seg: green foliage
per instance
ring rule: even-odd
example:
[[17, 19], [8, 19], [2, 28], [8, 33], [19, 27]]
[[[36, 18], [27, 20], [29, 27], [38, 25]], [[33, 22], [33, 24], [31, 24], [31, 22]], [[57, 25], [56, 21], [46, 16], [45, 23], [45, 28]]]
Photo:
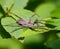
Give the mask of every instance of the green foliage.
[[[60, 0], [39, 0], [41, 1], [37, 0], [1, 0], [0, 3], [0, 49], [60, 49], [60, 21], [59, 23], [60, 19]], [[25, 26], [20, 25], [17, 23], [15, 22], [21, 19], [20, 18], [24, 19], [25, 20], [28, 22], [29, 22], [29, 18], [34, 14], [36, 14], [32, 17], [31, 22], [33, 22], [37, 19], [40, 20], [40, 24], [39, 22], [37, 25], [41, 25], [37, 27], [39, 27], [39, 29], [38, 29], [32, 28], [34, 29], [27, 27], [23, 27]], [[35, 25], [36, 26], [36, 23]]]
[[[57, 40], [49, 41], [47, 44], [47, 46], [52, 48], [55, 49], [60, 49], [60, 39], [55, 39]], [[57, 45], [58, 45], [58, 46], [57, 47]]]
[[24, 39], [24, 43], [26, 44], [33, 43], [43, 43], [45, 39], [45, 36], [41, 34], [42, 35], [37, 35], [29, 36]]
[[60, 18], [60, 7], [59, 7], [55, 9], [52, 13], [52, 17]]
[[51, 17], [51, 15], [50, 17], [51, 13], [56, 7], [54, 3], [48, 3], [50, 2], [42, 4], [41, 5], [37, 7], [35, 11], [36, 11], [37, 14], [39, 14], [41, 19], [46, 19]]
[[23, 44], [18, 41], [18, 40], [11, 38], [7, 39], [0, 39], [0, 48], [4, 48], [3, 47], [7, 49], [23, 49]]

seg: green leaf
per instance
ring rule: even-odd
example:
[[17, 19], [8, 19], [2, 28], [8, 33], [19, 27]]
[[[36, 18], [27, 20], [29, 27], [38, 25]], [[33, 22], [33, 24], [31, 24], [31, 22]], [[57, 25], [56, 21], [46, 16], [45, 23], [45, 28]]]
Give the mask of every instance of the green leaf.
[[46, 3], [45, 3], [38, 6], [35, 10], [35, 11], [40, 17], [40, 19], [44, 19], [51, 18], [50, 15], [51, 17], [51, 13], [56, 7], [54, 3], [48, 3], [50, 2]]
[[58, 7], [53, 11], [52, 10], [51, 16], [52, 14], [52, 17], [60, 18], [60, 7]]
[[[17, 28], [21, 28], [21, 26], [20, 26], [15, 22], [20, 19], [18, 18], [12, 14], [9, 15], [12, 16], [12, 17], [7, 16], [8, 17], [6, 17], [1, 20], [1, 24], [2, 24], [6, 31], [8, 32], [13, 36], [16, 38], [19, 38], [21, 33], [22, 33], [24, 32], [22, 31], [26, 29], [19, 29]], [[20, 17], [26, 20], [27, 21], [29, 21], [29, 17], [32, 16], [33, 12], [29, 11], [30, 10], [21, 9], [20, 10], [16, 10], [15, 13], [16, 14]], [[16, 31], [15, 31], [12, 33], [11, 33], [13, 30], [17, 30], [16, 29], [18, 30]], [[13, 16], [16, 20], [13, 19], [13, 18], [12, 18]], [[4, 26], [5, 25], [9, 25], [11, 26]], [[34, 19], [33, 18], [33, 20], [34, 20]], [[11, 25], [11, 24], [12, 24], [13, 25]], [[14, 26], [16, 27], [13, 27]]]
[[[24, 8], [27, 4], [28, 0], [15, 0], [14, 3], [13, 10], [12, 8], [13, 11], [19, 9]], [[17, 7], [17, 5], [18, 5], [18, 6]]]
[[26, 20], [27, 22], [29, 19], [29, 17], [33, 15], [33, 12], [29, 10], [23, 9], [16, 9], [18, 10], [11, 11], [11, 13], [15, 13], [13, 14], [9, 14], [15, 17], [16, 19], [16, 16], [14, 14], [16, 14], [18, 16]]
[[1, 1], [0, 2], [1, 5], [5, 11], [6, 12], [7, 7], [9, 9], [14, 2], [14, 0], [3, 0]]
[[[36, 15], [35, 13], [29, 10], [26, 10], [26, 9], [17, 9], [17, 10], [11, 11], [12, 13], [14, 13], [14, 14], [12, 14], [10, 13], [10, 15], [11, 15], [16, 18], [16, 16], [13, 15], [16, 14], [18, 16], [26, 20], [26, 21], [29, 22], [30, 17], [33, 16], [32, 18], [32, 22], [35, 21], [36, 18], [38, 18], [39, 19], [39, 16]], [[35, 14], [35, 15], [34, 15]], [[33, 15], [34, 15], [34, 16]]]
[[[42, 34], [37, 34], [39, 35], [34, 35], [26, 37], [25, 36], [24, 42], [24, 46], [25, 44], [26, 49], [43, 49], [47, 48], [43, 46], [43, 42], [44, 43], [46, 39], [44, 35]], [[27, 46], [28, 46], [28, 47], [27, 48]]]
[[0, 34], [0, 39], [2, 39], [2, 36]]
[[[41, 32], [40, 29], [39, 30], [40, 32], [34, 32], [36, 31], [30, 30], [27, 28], [28, 30], [27, 31], [24, 29], [17, 29], [22, 27], [15, 22], [20, 19], [18, 18], [12, 14], [9, 14], [17, 20], [14, 20], [13, 18], [6, 16], [8, 17], [3, 18], [1, 22], [2, 24], [6, 31], [10, 33], [10, 34], [16, 38], [22, 37], [23, 35], [23, 37], [28, 36], [29, 36], [29, 33], [27, 32], [30, 32], [30, 35], [34, 35], [36, 34], [45, 32], [45, 29], [44, 32], [42, 28]], [[24, 19], [28, 22], [30, 17], [34, 14], [33, 12], [28, 10], [22, 9], [18, 10], [16, 10], [12, 13], [19, 15], [18, 16]], [[34, 22], [37, 17], [38, 19], [38, 16], [36, 15], [32, 18], [32, 22]], [[12, 34], [11, 32], [16, 29], [18, 31], [14, 31]], [[10, 27], [8, 26], [4, 26], [5, 25], [10, 25]], [[16, 27], [12, 27], [15, 26], [16, 26]], [[14, 24], [13, 25], [13, 23], [14, 23]], [[12, 24], [12, 25], [11, 26], [11, 24]], [[18, 26], [19, 27], [17, 27], [17, 26]], [[24, 30], [26, 31], [23, 31]], [[33, 33], [34, 34], [32, 34], [32, 33]]]
[[10, 38], [12, 36], [7, 32], [6, 31], [1, 24], [1, 18], [0, 20], [0, 36], [3, 38]]
[[[3, 18], [1, 22], [2, 22], [2, 24], [6, 31], [9, 32], [11, 35], [14, 36], [15, 38], [18, 38], [21, 33], [24, 31], [22, 29], [18, 29], [20, 26], [16, 23], [16, 21], [10, 17]], [[14, 30], [18, 29], [17, 31], [12, 32]], [[8, 25], [8, 26], [5, 26], [5, 25]], [[12, 33], [11, 32], [12, 32]]]
[[58, 35], [57, 36], [60, 38], [60, 32], [56, 34]]
[[3, 4], [7, 1], [5, 0], [1, 0], [0, 3], [1, 5], [5, 5]]
[[0, 48], [12, 49], [23, 49], [23, 47], [22, 43], [17, 40], [13, 38], [9, 38], [11, 39], [0, 39]]
[[[36, 34], [38, 35], [34, 35], [26, 37], [25, 36], [24, 43], [24, 44], [28, 45], [31, 44], [40, 44], [44, 42], [45, 38], [45, 36], [41, 34]], [[33, 45], [33, 46], [34, 46], [35, 45]]]
[[60, 30], [60, 19], [53, 19], [54, 23], [52, 23], [55, 27], [56, 25], [55, 29]]
[[47, 46], [52, 48], [55, 49], [60, 49], [60, 39], [55, 39], [57, 40], [51, 41], [49, 42]]
[[57, 7], [60, 7], [60, 0], [58, 0], [56, 1]]
[[[9, 10], [11, 8], [13, 11], [18, 9], [23, 8], [27, 5], [28, 0], [4, 0], [0, 1], [0, 3], [3, 7], [6, 12], [7, 7]], [[18, 6], [17, 7], [17, 5], [18, 5]]]
[[57, 2], [59, 0], [44, 0], [47, 2]]
[[46, 32], [46, 30], [42, 30], [40, 29], [36, 31], [29, 29], [27, 30], [21, 34], [20, 33], [20, 37], [26, 37], [33, 36], [39, 34]]
[[5, 12], [1, 5], [0, 6], [0, 19], [2, 17]]
[[[60, 19], [51, 19], [47, 21], [46, 24], [47, 27], [52, 27], [53, 31], [54, 29], [57, 30], [55, 29], [60, 30]], [[49, 26], [50, 25], [52, 26]]]

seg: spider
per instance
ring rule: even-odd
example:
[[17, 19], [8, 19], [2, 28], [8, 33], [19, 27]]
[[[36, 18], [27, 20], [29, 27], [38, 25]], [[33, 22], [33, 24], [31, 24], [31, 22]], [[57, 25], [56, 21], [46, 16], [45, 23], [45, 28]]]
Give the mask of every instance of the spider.
[[[16, 19], [12, 17], [14, 19], [15, 19], [17, 24], [23, 27], [19, 28], [18, 28], [12, 31], [13, 32], [19, 29], [25, 28], [29, 28], [29, 29], [37, 31], [34, 29], [38, 29], [49, 30], [45, 28], [41, 28], [40, 24], [39, 26], [39, 23], [42, 24], [44, 23], [40, 22], [45, 20], [40, 20], [36, 18], [34, 22], [32, 22], [32, 17], [38, 14], [34, 13], [32, 13], [34, 14], [30, 17], [28, 22], [24, 19], [20, 17], [14, 13], [11, 12], [11, 14], [12, 14], [19, 18], [19, 20], [16, 20]], [[4, 26], [8, 26], [10, 25], [6, 25]], [[36, 25], [35, 26], [35, 24], [36, 24]]]
[[[32, 21], [32, 17], [36, 15], [38, 16], [40, 16], [35, 13], [33, 13], [33, 15], [29, 18], [29, 22], [28, 22], [14, 13], [10, 12], [10, 11], [13, 6], [13, 4], [8, 11], [8, 7], [7, 10], [7, 15], [8, 13], [8, 12], [14, 15], [20, 19], [18, 20], [17, 21], [16, 19], [12, 17], [14, 19], [15, 19], [17, 24], [21, 25], [19, 26], [28, 27], [30, 29], [35, 30], [33, 29], [38, 29], [49, 30], [45, 28], [41, 28], [41, 25], [40, 27], [38, 23], [42, 23], [42, 24], [44, 23], [40, 22], [45, 20], [40, 20], [36, 18], [34, 22], [30, 22]], [[12, 31], [13, 32], [19, 29], [19, 28]], [[34, 25], [37, 24], [36, 26]], [[4, 25], [7, 26], [9, 25]]]

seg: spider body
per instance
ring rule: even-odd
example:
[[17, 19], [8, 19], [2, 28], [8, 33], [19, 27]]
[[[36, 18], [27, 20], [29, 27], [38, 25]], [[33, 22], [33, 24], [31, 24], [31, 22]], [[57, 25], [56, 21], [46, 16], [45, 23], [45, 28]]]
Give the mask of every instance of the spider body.
[[19, 19], [21, 20], [15, 21], [20, 25], [26, 27], [32, 28], [33, 29], [37, 29], [38, 27], [39, 26], [34, 26], [34, 22], [28, 22], [23, 19]]

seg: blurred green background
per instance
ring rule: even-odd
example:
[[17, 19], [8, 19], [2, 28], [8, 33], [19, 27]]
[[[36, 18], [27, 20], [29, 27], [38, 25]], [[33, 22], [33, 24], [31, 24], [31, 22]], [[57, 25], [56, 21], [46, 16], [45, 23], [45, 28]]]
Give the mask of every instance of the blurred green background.
[[[60, 0], [0, 0], [0, 49], [60, 49]], [[32, 18], [32, 22], [35, 22], [33, 21], [37, 18], [40, 20], [45, 20], [41, 22], [44, 24], [42, 24], [43, 28], [47, 28], [48, 30], [41, 29], [37, 29], [38, 31], [33, 30], [35, 29], [32, 30], [28, 28], [23, 27], [23, 29], [17, 29], [21, 27], [22, 26], [19, 26], [16, 22], [19, 18], [16, 17], [16, 15], [13, 15], [16, 14], [20, 17], [24, 19], [28, 22], [30, 17], [34, 14], [32, 13], [36, 13], [36, 15]], [[14, 13], [14, 14], [9, 13], [11, 12]], [[5, 25], [9, 25], [10, 26], [5, 26]], [[17, 20], [12, 19], [14, 18]], [[41, 23], [38, 24], [41, 25]], [[17, 31], [14, 31], [15, 30]]]

